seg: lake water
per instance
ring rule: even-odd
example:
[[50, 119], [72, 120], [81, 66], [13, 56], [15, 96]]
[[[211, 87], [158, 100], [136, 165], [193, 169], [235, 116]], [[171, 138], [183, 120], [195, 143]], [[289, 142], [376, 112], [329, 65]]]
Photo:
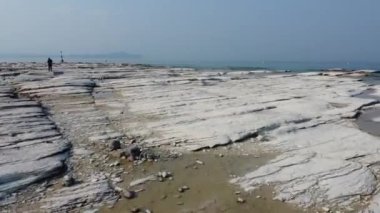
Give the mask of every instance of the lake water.
[[[189, 67], [201, 69], [219, 69], [242, 70], [252, 70], [259, 69], [280, 70], [303, 71], [311, 71], [334, 68], [357, 69], [363, 69], [380, 70], [380, 62], [310, 62], [306, 62], [262, 61], [217, 61], [213, 62], [209, 61], [168, 61], [162, 60], [138, 59], [111, 57], [107, 58], [95, 57], [65, 57], [65, 61], [70, 62], [86, 62], [109, 63], [136, 63], [156, 65], [171, 66]], [[48, 56], [28, 57], [4, 57], [0, 56], [0, 62], [45, 62]], [[60, 56], [50, 56], [56, 62], [60, 61]]]

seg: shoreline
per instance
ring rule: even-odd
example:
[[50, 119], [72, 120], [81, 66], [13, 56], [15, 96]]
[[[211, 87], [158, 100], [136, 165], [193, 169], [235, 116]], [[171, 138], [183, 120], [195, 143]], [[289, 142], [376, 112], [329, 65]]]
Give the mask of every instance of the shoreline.
[[[377, 64], [373, 62], [356, 62], [360, 65], [350, 67], [344, 66], [337, 66], [342, 64], [342, 62], [336, 63], [331, 62], [321, 63], [326, 65], [320, 66], [305, 66], [294, 68], [295, 67], [281, 65], [283, 63], [298, 64], [296, 63], [304, 64], [304, 62], [273, 62], [281, 64], [277, 66], [263, 66], [243, 65], [239, 64], [211, 65], [197, 65], [193, 63], [160, 63], [139, 61], [121, 60], [109, 60], [105, 59], [87, 60], [89, 61], [79, 59], [77, 60], [73, 60], [69, 62], [64, 62], [67, 64], [87, 64], [110, 65], [115, 65], [115, 66], [128, 64], [134, 66], [144, 66], [148, 67], [178, 69], [188, 69], [202, 71], [208, 70], [209, 71], [225, 71], [229, 72], [238, 71], [267, 71], [283, 73], [284, 72], [298, 73], [307, 72], [321, 72], [338, 71], [349, 72], [362, 71], [371, 73], [380, 71], [380, 63], [376, 66], [369, 66], [364, 64]], [[6, 61], [0, 61], [0, 64], [12, 63], [19, 64], [45, 64], [45, 59], [47, 56], [42, 59], [37, 61], [20, 60]], [[320, 63], [318, 62], [305, 62], [307, 64]], [[58, 65], [61, 63], [54, 63]]]
[[[42, 177], [14, 198], [8, 197], [9, 204], [4, 204], [5, 208], [22, 209], [24, 205], [41, 206], [47, 210], [62, 209], [97, 209], [94, 199], [113, 204], [118, 200], [126, 201], [123, 194], [129, 181], [128, 165], [138, 170], [147, 163], [140, 160], [132, 162], [122, 158], [119, 151], [124, 151], [135, 145], [149, 151], [158, 149], [164, 158], [172, 154], [188, 153], [194, 150], [218, 150], [220, 146], [235, 147], [241, 155], [256, 153], [259, 146], [263, 146], [262, 153], [275, 152], [280, 154], [257, 169], [251, 169], [228, 180], [244, 191], [251, 191], [267, 184], [273, 186], [273, 198], [267, 196], [267, 200], [275, 199], [304, 208], [323, 209], [347, 211], [351, 208], [361, 209], [378, 202], [376, 193], [378, 169], [373, 167], [380, 158], [377, 151], [379, 139], [358, 130], [353, 124], [357, 113], [378, 103], [355, 97], [369, 88], [380, 92], [380, 86], [360, 81], [364, 76], [371, 75], [371, 71], [346, 72], [342, 71], [292, 73], [275, 73], [246, 71], [220, 72], [138, 65], [69, 63], [59, 64], [54, 68], [57, 74], [47, 72], [44, 64], [21, 63], [11, 64], [0, 63], [0, 96], [11, 102], [1, 105], [0, 121], [7, 121], [11, 118], [21, 119], [22, 112], [28, 120], [20, 120], [21, 130], [15, 131], [12, 125], [2, 127], [11, 135], [4, 135], [11, 145], [5, 144], [4, 156], [13, 156], [15, 161], [4, 161], [6, 166], [13, 166], [18, 163], [20, 156], [12, 147], [20, 147], [26, 150], [36, 145], [21, 146], [23, 143], [36, 142], [36, 135], [46, 133], [46, 129], [54, 131], [54, 135], [37, 136], [46, 140], [52, 140], [54, 145], [61, 146], [61, 141], [55, 142], [57, 137], [71, 143], [70, 150], [55, 151], [56, 147], [47, 149], [52, 157], [62, 153], [70, 154], [59, 157], [66, 166], [67, 170], [46, 170], [47, 174], [73, 175], [79, 182], [73, 186], [81, 196], [74, 198], [82, 202], [77, 203], [65, 192], [71, 187], [58, 187], [63, 180], [59, 175], [49, 179]], [[183, 169], [169, 166], [157, 158], [156, 166], [163, 170], [171, 167], [175, 172], [173, 177], [176, 184], [186, 184], [186, 177], [177, 174]], [[267, 204], [251, 201], [240, 203], [234, 202], [233, 209], [247, 208], [253, 210]], [[36, 196], [31, 192], [37, 187], [43, 193], [21, 205], [22, 196]], [[28, 155], [24, 156], [39, 169], [40, 154], [36, 151], [35, 156]], [[149, 190], [154, 191], [150, 185], [141, 194], [143, 200], [139, 202], [139, 197], [135, 198], [137, 204], [143, 205]], [[36, 124], [37, 117], [52, 121], [47, 125], [47, 120], [38, 120], [36, 128], [22, 129], [24, 123]], [[122, 150], [109, 151], [109, 146], [116, 140], [121, 143]], [[186, 208], [196, 194], [191, 194], [182, 201]], [[85, 193], [95, 189], [97, 197]], [[151, 208], [148, 201], [144, 206], [135, 206], [139, 208]], [[240, 197], [230, 193], [229, 200]], [[199, 202], [189, 206], [196, 209]], [[103, 180], [108, 180], [112, 185], [107, 185]]]

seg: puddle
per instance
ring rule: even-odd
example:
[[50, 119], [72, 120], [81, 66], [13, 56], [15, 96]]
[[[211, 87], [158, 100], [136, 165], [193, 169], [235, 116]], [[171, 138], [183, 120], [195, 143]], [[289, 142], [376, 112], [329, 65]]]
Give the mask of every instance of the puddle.
[[356, 121], [357, 126], [358, 124], [359, 129], [363, 131], [376, 136], [380, 136], [380, 107], [376, 107], [376, 108], [369, 109], [364, 111], [363, 112]]
[[[148, 209], [156, 213], [187, 212], [278, 212], [286, 213], [289, 212], [302, 212], [289, 205], [272, 199], [272, 191], [268, 188], [263, 188], [254, 193], [245, 193], [238, 187], [228, 183], [233, 175], [242, 175], [259, 167], [272, 158], [274, 156], [261, 156], [260, 158], [250, 155], [245, 156], [229, 154], [222, 157], [215, 153], [209, 152], [203, 153], [186, 154], [176, 159], [160, 162], [148, 162], [143, 165], [133, 167], [129, 164], [124, 165], [129, 174], [124, 175], [124, 181], [121, 185], [125, 190], [131, 181], [148, 176], [152, 174], [156, 174], [160, 171], [170, 171], [173, 175], [173, 180], [166, 180], [163, 182], [155, 181], [149, 182], [144, 185], [134, 187], [133, 190], [145, 190], [138, 193], [136, 198], [129, 200], [122, 198], [112, 209], [104, 208], [100, 211], [105, 213], [128, 212], [133, 208]], [[191, 188], [183, 193], [178, 192], [178, 188], [185, 185]], [[246, 203], [237, 203], [237, 197], [243, 198]], [[197, 160], [202, 161], [203, 165], [195, 163]], [[235, 194], [240, 191], [240, 194]]]
[[[356, 121], [357, 126], [358, 125], [359, 129], [363, 131], [376, 136], [380, 136], [380, 107], [373, 107], [373, 108], [365, 110], [361, 114]], [[374, 90], [368, 89], [370, 90], [367, 90], [363, 93], [358, 96], [358, 97], [366, 99], [371, 99], [380, 100], [380, 97], [373, 94]], [[374, 74], [373, 76], [362, 79], [367, 83], [370, 84], [380, 84], [380, 75], [378, 74]]]

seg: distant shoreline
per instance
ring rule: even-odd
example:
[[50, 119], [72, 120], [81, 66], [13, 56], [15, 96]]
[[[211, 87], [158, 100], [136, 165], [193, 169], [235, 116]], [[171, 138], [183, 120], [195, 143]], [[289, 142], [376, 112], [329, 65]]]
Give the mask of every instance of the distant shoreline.
[[[183, 62], [163, 62], [147, 60], [141, 60], [125, 58], [99, 58], [95, 57], [85, 58], [75, 57], [73, 58], [67, 57], [63, 59], [67, 62], [78, 63], [91, 63], [114, 64], [128, 63], [129, 64], [138, 64], [156, 67], [167, 67], [190, 68], [197, 70], [216, 70], [239, 71], [249, 71], [264, 70], [284, 72], [302, 72], [325, 71], [348, 71], [363, 70], [380, 71], [380, 62], [357, 62], [348, 64], [343, 62], [264, 62], [200, 62], [187, 63]], [[29, 58], [20, 57], [8, 58], [0, 56], [0, 63], [8, 62], [9, 63], [44, 63], [48, 57], [27, 57]], [[52, 58], [54, 62], [60, 62], [60, 57], [56, 56]]]

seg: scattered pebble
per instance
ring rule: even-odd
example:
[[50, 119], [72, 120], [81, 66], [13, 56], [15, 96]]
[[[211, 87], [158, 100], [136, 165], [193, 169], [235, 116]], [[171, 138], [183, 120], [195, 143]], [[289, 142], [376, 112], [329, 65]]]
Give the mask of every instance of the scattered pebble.
[[110, 145], [110, 150], [112, 151], [116, 150], [121, 149], [121, 144], [119, 140], [113, 140]]
[[330, 212], [330, 209], [327, 207], [322, 207], [322, 210], [325, 212]]
[[132, 210], [131, 208], [131, 213], [139, 213], [141, 211], [140, 208], [133, 208]]
[[129, 147], [128, 151], [131, 158], [133, 160], [139, 159], [141, 152], [141, 148], [135, 145], [134, 145], [130, 147]]
[[123, 196], [127, 199], [132, 199], [136, 197], [136, 193], [133, 191], [126, 190], [123, 192]]
[[114, 162], [109, 165], [110, 167], [119, 166], [120, 165], [120, 161], [116, 161]]
[[119, 177], [117, 177], [111, 180], [115, 183], [121, 183], [123, 180]]
[[75, 184], [75, 180], [72, 175], [65, 175], [63, 179], [63, 186], [68, 187], [69, 187]]
[[191, 189], [186, 185], [185, 185], [181, 187], [183, 188], [181, 189], [187, 190]]
[[239, 197], [237, 199], [238, 204], [239, 203], [245, 203], [245, 200], [243, 198]]
[[196, 160], [196, 163], [200, 165], [204, 165], [204, 162], [199, 160]]
[[188, 186], [184, 185], [185, 186], [182, 186], [178, 188], [178, 192], [182, 193], [190, 189]]

